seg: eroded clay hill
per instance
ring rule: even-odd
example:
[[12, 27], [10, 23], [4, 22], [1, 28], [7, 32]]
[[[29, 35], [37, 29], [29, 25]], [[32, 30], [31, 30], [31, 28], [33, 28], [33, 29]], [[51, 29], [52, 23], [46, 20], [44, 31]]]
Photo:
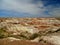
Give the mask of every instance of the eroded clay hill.
[[60, 45], [60, 20], [56, 18], [0, 18], [0, 45]]

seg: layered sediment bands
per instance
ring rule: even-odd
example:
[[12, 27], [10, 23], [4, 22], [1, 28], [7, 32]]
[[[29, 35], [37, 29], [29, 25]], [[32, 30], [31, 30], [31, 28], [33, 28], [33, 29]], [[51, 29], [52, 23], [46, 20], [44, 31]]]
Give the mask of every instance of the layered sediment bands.
[[[18, 44], [23, 45], [25, 44], [26, 45], [54, 45], [52, 44], [56, 45], [60, 45], [60, 24], [60, 20], [59, 20], [55, 18], [0, 18], [0, 44], [3, 45], [20, 45]], [[58, 41], [59, 43], [57, 43]]]

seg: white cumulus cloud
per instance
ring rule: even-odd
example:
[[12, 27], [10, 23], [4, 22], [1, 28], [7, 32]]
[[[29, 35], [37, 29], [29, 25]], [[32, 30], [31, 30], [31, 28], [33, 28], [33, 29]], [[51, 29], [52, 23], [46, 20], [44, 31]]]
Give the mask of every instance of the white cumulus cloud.
[[[8, 10], [14, 10], [20, 12], [33, 14], [38, 14], [44, 10], [45, 9], [42, 9], [38, 8], [39, 4], [36, 5], [37, 4], [28, 3], [32, 1], [33, 0], [3, 0], [2, 4], [2, 8]], [[42, 6], [43, 8], [43, 4], [40, 4]], [[38, 6], [37, 7], [37, 5], [38, 5]]]

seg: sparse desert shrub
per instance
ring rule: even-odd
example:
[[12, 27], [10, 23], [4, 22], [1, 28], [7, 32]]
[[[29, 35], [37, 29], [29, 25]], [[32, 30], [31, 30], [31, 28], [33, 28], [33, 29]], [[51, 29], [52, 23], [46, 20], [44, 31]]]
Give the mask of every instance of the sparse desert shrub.
[[40, 35], [36, 33], [34, 34], [30, 37], [30, 40], [32, 40], [39, 36]]
[[0, 38], [3, 38], [8, 37], [8, 34], [4, 28], [0, 28]]

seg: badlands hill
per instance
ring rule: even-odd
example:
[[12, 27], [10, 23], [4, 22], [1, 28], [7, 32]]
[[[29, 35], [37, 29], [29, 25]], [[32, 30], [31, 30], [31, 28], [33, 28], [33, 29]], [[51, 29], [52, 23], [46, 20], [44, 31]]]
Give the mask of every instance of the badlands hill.
[[0, 18], [0, 45], [60, 45], [60, 19], [56, 18]]

